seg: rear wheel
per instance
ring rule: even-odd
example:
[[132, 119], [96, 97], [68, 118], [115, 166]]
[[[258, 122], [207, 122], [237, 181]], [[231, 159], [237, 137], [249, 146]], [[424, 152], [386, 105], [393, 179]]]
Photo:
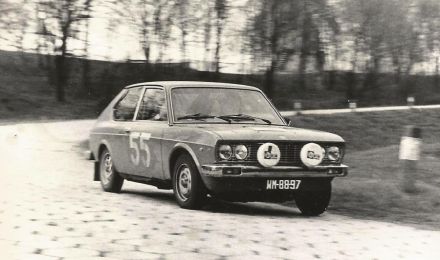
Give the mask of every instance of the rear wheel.
[[124, 179], [117, 173], [114, 167], [112, 157], [110, 153], [106, 147], [102, 152], [100, 158], [100, 162], [99, 160], [100, 165], [99, 169], [100, 175], [100, 179], [101, 185], [104, 191], [118, 193], [120, 192], [123, 184]]
[[299, 191], [295, 196], [295, 201], [297, 206], [300, 210], [303, 215], [308, 216], [317, 216], [325, 212], [329, 204], [331, 197], [331, 182], [329, 181], [323, 183], [319, 190], [303, 191]]
[[198, 209], [202, 207], [206, 200], [207, 193], [196, 166], [194, 162], [188, 154], [184, 154], [179, 156], [175, 163], [173, 171], [173, 189], [175, 198], [180, 207], [190, 209]]

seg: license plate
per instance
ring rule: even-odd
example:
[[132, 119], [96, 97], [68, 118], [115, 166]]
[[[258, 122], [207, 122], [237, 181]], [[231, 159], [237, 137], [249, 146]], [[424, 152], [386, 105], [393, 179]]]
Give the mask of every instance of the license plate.
[[295, 190], [299, 189], [301, 182], [301, 180], [282, 180], [276, 179], [278, 180], [267, 180], [266, 189], [267, 190]]

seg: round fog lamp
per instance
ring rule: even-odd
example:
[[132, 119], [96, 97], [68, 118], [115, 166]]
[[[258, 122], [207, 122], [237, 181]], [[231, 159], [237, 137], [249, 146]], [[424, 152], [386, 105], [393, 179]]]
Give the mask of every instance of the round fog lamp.
[[246, 146], [244, 145], [237, 145], [235, 148], [234, 154], [235, 152], [235, 157], [240, 160], [245, 160], [248, 155], [248, 150]]
[[327, 151], [327, 155], [329, 160], [334, 161], [338, 161], [341, 157], [340, 149], [338, 147], [334, 146], [331, 146], [333, 147], [329, 147]]
[[310, 167], [314, 167], [320, 165], [323, 160], [326, 152], [324, 148], [318, 144], [314, 143], [309, 143], [304, 145], [301, 149], [300, 154], [301, 161], [303, 162], [305, 166]]
[[232, 149], [230, 145], [221, 145], [219, 148], [219, 157], [223, 160], [227, 160], [231, 158], [232, 154]]

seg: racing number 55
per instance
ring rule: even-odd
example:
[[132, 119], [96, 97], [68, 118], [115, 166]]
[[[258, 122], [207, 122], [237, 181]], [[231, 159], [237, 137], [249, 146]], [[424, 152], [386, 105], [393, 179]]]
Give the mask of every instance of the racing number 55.
[[[130, 158], [133, 164], [138, 165], [139, 165], [140, 160], [147, 167], [151, 166], [150, 165], [150, 152], [149, 147], [147, 142], [150, 138], [151, 137], [151, 133], [146, 133], [132, 132], [129, 136], [129, 138]], [[139, 146], [137, 141], [137, 140], [139, 140]]]

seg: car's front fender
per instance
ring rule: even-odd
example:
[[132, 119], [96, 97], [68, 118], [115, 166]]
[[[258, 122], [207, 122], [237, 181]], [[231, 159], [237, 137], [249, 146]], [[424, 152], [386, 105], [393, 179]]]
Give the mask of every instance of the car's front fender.
[[168, 157], [164, 161], [164, 165], [165, 179], [171, 179], [172, 173], [172, 167], [178, 155], [182, 152], [188, 153], [192, 158], [199, 172], [203, 171], [201, 165], [214, 162], [215, 158], [214, 152], [216, 147], [207, 145], [193, 143], [177, 142], [172, 148], [168, 154]]

